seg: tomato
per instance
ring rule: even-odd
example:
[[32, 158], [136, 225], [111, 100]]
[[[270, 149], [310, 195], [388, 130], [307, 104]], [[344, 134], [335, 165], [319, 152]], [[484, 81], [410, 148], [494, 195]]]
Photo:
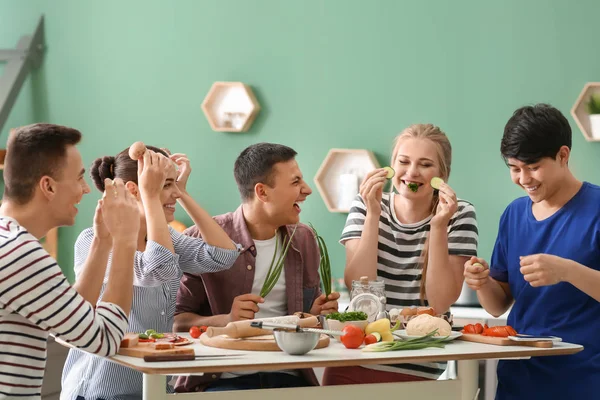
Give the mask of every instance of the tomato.
[[372, 334], [368, 334], [370, 335], [366, 335], [364, 339], [364, 344], [367, 345], [375, 343], [377, 343], [377, 338]]
[[207, 326], [200, 326], [200, 330], [201, 334], [206, 332], [208, 328]]
[[475, 326], [475, 331], [477, 334], [481, 334], [482, 333], [484, 329], [482, 325], [480, 323], [476, 323]]
[[341, 341], [347, 349], [355, 349], [361, 346], [363, 342], [365, 335], [362, 329], [356, 326], [352, 325], [346, 325], [342, 330], [345, 334], [341, 336]]
[[518, 333], [510, 326], [493, 326], [483, 331], [482, 335], [486, 336], [499, 337], [503, 337], [514, 336]]
[[192, 326], [189, 331], [190, 336], [193, 338], [199, 338], [202, 333], [200, 328], [196, 326]]

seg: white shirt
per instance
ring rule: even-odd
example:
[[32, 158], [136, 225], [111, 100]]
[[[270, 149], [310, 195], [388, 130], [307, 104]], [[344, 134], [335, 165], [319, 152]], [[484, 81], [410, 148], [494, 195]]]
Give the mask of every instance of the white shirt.
[[[285, 272], [283, 269], [279, 278], [274, 287], [266, 297], [265, 302], [259, 305], [259, 312], [255, 314], [255, 319], [264, 318], [279, 317], [288, 314], [287, 299], [285, 280]], [[272, 239], [260, 240], [253, 239], [256, 249], [255, 272], [252, 289], [252, 294], [260, 294], [264, 281], [267, 276], [276, 247], [276, 235]], [[222, 373], [221, 378], [225, 379], [238, 377], [244, 375], [251, 375], [259, 371], [243, 371], [239, 372]], [[282, 243], [277, 244], [277, 254], [275, 257], [275, 263], [282, 252]], [[292, 370], [280, 370], [276, 372], [282, 372], [297, 375], [297, 372]]]
[[[259, 305], [259, 312], [255, 314], [255, 318], [262, 318], [279, 317], [288, 313], [285, 279], [285, 274], [283, 270], [277, 282], [269, 294], [265, 297], [265, 302]], [[267, 240], [254, 240], [256, 251], [255, 274], [252, 289], [252, 293], [259, 294], [266, 279], [276, 246], [276, 235], [272, 238]], [[277, 254], [275, 257], [275, 262], [282, 252], [282, 244], [278, 243]]]

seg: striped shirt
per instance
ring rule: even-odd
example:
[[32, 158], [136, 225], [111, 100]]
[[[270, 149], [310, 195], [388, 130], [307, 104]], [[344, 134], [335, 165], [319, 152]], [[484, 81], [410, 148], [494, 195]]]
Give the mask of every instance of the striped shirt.
[[[419, 222], [411, 224], [404, 224], [399, 221], [394, 210], [394, 193], [384, 193], [382, 197], [382, 210], [379, 222], [379, 234], [377, 258], [377, 277], [384, 281], [387, 301], [386, 309], [420, 306], [420, 290], [422, 274], [422, 252], [430, 227], [431, 216]], [[457, 211], [450, 220], [448, 226], [448, 250], [450, 255], [463, 256], [473, 256], [477, 255], [478, 233], [475, 210], [472, 204], [459, 198]], [[421, 364], [401, 364], [390, 366], [365, 366], [365, 368], [397, 372], [433, 379], [437, 379], [445, 371], [446, 363], [425, 363]], [[361, 237], [367, 210], [361, 196], [359, 194], [352, 204], [340, 241], [343, 245], [349, 239], [357, 239]]]
[[101, 302], [95, 307], [83, 299], [69, 284], [56, 262], [43, 248], [38, 240], [12, 218], [0, 217], [0, 398], [40, 399], [47, 352], [47, 341], [49, 333], [83, 350], [103, 356], [113, 355], [117, 350], [127, 328], [128, 318], [120, 307], [111, 303]]
[[[175, 254], [156, 242], [148, 241], [144, 252], [136, 251], [134, 266], [134, 290], [128, 332], [143, 332], [151, 328], [159, 332], [172, 332], [177, 291], [183, 272], [195, 274], [222, 271], [230, 268], [238, 257], [240, 245], [236, 250], [218, 248], [207, 244], [201, 239], [183, 235], [170, 228]], [[140, 399], [142, 395], [142, 373], [101, 358], [95, 357], [77, 350], [70, 350], [63, 370], [61, 399], [76, 399], [78, 395], [90, 400], [103, 399]], [[89, 251], [93, 237], [93, 228], [88, 228], [81, 233], [75, 244], [75, 274], [78, 275]], [[169, 385], [165, 390], [171, 394], [173, 389]]]

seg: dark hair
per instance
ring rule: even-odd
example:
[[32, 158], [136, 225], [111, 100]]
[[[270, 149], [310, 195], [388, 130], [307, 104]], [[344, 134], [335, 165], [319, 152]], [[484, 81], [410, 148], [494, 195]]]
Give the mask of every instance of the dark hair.
[[[128, 147], [115, 156], [106, 156], [98, 158], [92, 163], [90, 175], [97, 189], [103, 193], [105, 189], [103, 181], [107, 178], [112, 179], [119, 178], [126, 182], [131, 181], [138, 184], [138, 162], [129, 156], [129, 147]], [[146, 148], [163, 155], [167, 157], [169, 156], [168, 152], [153, 146], [146, 146]]]
[[272, 169], [275, 164], [288, 161], [294, 158], [298, 153], [291, 148], [283, 145], [270, 143], [258, 143], [245, 148], [237, 158], [234, 165], [234, 175], [242, 200], [245, 201], [253, 198], [254, 192], [254, 188], [257, 183], [264, 183], [273, 187], [273, 182]]
[[525, 106], [516, 110], [505, 126], [504, 132], [501, 143], [501, 154], [505, 161], [509, 158], [514, 158], [527, 164], [535, 163], [546, 157], [555, 158], [560, 148], [567, 145], [570, 150], [572, 143], [572, 133], [570, 125], [564, 115], [557, 109], [547, 104], [537, 104], [532, 106]]
[[24, 204], [30, 201], [41, 178], [47, 175], [58, 180], [61, 169], [65, 166], [67, 146], [75, 145], [79, 143], [82, 137], [81, 132], [75, 129], [58, 125], [43, 123], [38, 123], [21, 127], [11, 130], [7, 146], [4, 171], [4, 197], [19, 204]]

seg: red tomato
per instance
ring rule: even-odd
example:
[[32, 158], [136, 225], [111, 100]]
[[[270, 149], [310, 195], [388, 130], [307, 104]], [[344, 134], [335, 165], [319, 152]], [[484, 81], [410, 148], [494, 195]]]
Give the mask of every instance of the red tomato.
[[377, 342], [377, 338], [374, 335], [370, 334], [368, 335], [366, 335], [364, 339], [364, 344], [367, 345], [372, 344]]
[[205, 333], [207, 331], [208, 327], [206, 326], [200, 326], [200, 331], [201, 333]]
[[341, 341], [347, 349], [355, 349], [361, 346], [365, 337], [364, 333], [361, 329], [356, 326], [352, 325], [348, 325], [341, 330], [346, 333], [341, 336]]
[[194, 338], [199, 338], [202, 333], [200, 328], [196, 326], [192, 326], [189, 331], [191, 337]]

